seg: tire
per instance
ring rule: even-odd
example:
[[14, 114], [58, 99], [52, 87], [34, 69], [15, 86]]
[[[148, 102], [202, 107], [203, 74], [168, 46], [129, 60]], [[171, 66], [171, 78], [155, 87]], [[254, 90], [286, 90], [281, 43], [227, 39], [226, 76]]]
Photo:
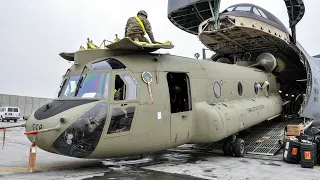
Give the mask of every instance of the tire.
[[14, 119], [14, 122], [17, 122], [17, 119]]
[[244, 157], [245, 151], [245, 143], [243, 139], [241, 138], [237, 138], [234, 145], [233, 151], [236, 157]]
[[230, 139], [229, 138], [225, 140], [223, 146], [224, 157], [225, 156], [233, 156], [232, 149], [232, 147]]

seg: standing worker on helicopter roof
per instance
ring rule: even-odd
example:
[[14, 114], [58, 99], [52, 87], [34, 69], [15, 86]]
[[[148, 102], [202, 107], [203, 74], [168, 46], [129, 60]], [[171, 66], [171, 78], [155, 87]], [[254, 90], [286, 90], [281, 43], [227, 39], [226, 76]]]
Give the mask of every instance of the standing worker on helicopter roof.
[[148, 17], [147, 13], [143, 10], [140, 10], [135, 17], [130, 17], [127, 22], [125, 29], [125, 37], [129, 37], [130, 38], [134, 41], [145, 42], [149, 43], [148, 39], [145, 37], [143, 36], [147, 33], [152, 43], [157, 43], [162, 44], [160, 43], [155, 41], [150, 23], [147, 18]]

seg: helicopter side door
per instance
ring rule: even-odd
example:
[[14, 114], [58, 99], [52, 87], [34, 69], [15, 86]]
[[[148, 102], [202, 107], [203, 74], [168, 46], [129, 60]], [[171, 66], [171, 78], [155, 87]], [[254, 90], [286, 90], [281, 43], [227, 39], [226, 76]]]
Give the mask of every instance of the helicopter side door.
[[192, 106], [191, 93], [190, 82], [189, 77], [187, 73], [179, 73], [167, 72], [167, 78], [170, 97], [170, 105], [171, 113], [170, 117], [171, 125], [171, 140], [176, 142], [180, 140], [185, 140], [189, 138], [192, 122]]
[[136, 108], [138, 104], [137, 82], [133, 77], [132, 73], [127, 71], [114, 71], [113, 74], [113, 82], [110, 91], [112, 91], [111, 96], [112, 100], [110, 101], [109, 122], [108, 128], [107, 137], [111, 137], [127, 135], [131, 134], [132, 127], [130, 127], [134, 124], [135, 114]]

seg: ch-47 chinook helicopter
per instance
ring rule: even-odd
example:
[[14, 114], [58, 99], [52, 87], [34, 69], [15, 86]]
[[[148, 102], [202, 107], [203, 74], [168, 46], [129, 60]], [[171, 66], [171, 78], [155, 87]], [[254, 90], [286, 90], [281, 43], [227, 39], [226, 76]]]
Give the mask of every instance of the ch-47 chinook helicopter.
[[[219, 14], [219, 1], [201, 1], [169, 0], [169, 19], [180, 28], [194, 34], [210, 49], [217, 53], [212, 57], [205, 60], [155, 53], [159, 49], [170, 49], [174, 47], [171, 43], [157, 44], [138, 43], [125, 38], [101, 48], [86, 49], [71, 53], [60, 53], [61, 57], [73, 63], [64, 76], [58, 97], [26, 117], [25, 130], [29, 140], [45, 151], [78, 158], [105, 158], [138, 155], [160, 151], [188, 143], [211, 143], [225, 139], [223, 151], [227, 155], [244, 156], [245, 141], [236, 134], [264, 121], [290, 114], [315, 119], [319, 118], [318, 85], [319, 70], [318, 59], [311, 57], [295, 40], [295, 26], [304, 14], [304, 5], [302, 0], [285, 0], [289, 15], [292, 33], [273, 15], [266, 10], [253, 4], [240, 4], [231, 6]], [[282, 107], [288, 104], [300, 108], [288, 111]], [[299, 96], [292, 101], [291, 95]]]

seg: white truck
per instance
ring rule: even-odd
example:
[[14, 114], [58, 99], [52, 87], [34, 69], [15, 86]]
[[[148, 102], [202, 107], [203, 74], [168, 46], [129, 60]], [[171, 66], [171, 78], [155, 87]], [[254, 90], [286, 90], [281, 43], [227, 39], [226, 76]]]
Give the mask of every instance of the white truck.
[[17, 107], [0, 107], [0, 121], [4, 122], [5, 120], [9, 122], [10, 120], [14, 120], [12, 121], [17, 122], [18, 119], [20, 119], [20, 109]]

